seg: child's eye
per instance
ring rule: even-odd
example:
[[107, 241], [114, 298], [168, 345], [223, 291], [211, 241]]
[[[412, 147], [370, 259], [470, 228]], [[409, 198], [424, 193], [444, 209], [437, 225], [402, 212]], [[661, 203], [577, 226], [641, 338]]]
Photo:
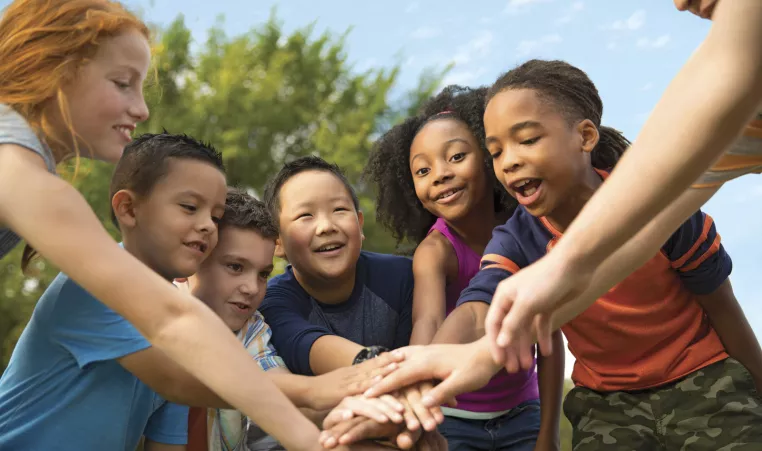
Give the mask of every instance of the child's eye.
[[261, 272], [259, 276], [264, 280], [270, 279], [269, 278], [271, 274], [271, 271], [263, 271], [265, 272]]
[[333, 211], [337, 212], [342, 211], [349, 211], [349, 209], [345, 207], [338, 207]]
[[415, 172], [415, 175], [419, 176], [423, 176], [427, 175], [430, 171], [430, 169], [428, 168], [421, 168]]
[[122, 89], [126, 89], [130, 87], [130, 84], [115, 80], [113, 80], [114, 84], [119, 88]]
[[215, 224], [219, 224], [221, 221], [221, 217], [216, 216], [212, 216], [212, 220]]
[[296, 219], [300, 219], [304, 218], [311, 217], [311, 214], [307, 213], [301, 213], [303, 214], [299, 214]]
[[461, 161], [465, 158], [465, 153], [461, 152], [456, 154], [451, 157], [451, 160], [456, 162]]
[[237, 263], [230, 263], [226, 266], [230, 269], [235, 272], [240, 272], [243, 270], [243, 266], [241, 264]]
[[502, 154], [502, 150], [498, 150], [494, 152], [490, 152], [490, 155], [493, 160], [497, 159]]
[[186, 210], [190, 212], [194, 212], [198, 209], [195, 206], [187, 204], [180, 204], [181, 207]]
[[538, 142], [541, 138], [542, 137], [536, 137], [534, 138], [533, 138], [526, 140], [520, 142], [521, 145], [532, 145]]

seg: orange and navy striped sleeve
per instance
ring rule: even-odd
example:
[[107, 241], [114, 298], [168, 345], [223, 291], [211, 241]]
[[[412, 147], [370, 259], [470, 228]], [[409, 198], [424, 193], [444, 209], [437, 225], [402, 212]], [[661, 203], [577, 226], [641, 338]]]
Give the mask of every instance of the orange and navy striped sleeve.
[[728, 277], [732, 269], [732, 261], [723, 246], [712, 217], [699, 210], [681, 226], [669, 239], [662, 249], [669, 259], [673, 269], [677, 271], [684, 285], [692, 292], [699, 295], [711, 293], [719, 287]]
[[514, 274], [522, 267], [527, 266], [527, 259], [513, 230], [518, 226], [515, 216], [505, 224], [496, 228], [491, 239], [486, 248], [480, 263], [480, 269], [470, 282], [467, 288], [462, 292], [457, 305], [473, 301], [478, 301], [490, 303], [497, 286], [502, 280]]

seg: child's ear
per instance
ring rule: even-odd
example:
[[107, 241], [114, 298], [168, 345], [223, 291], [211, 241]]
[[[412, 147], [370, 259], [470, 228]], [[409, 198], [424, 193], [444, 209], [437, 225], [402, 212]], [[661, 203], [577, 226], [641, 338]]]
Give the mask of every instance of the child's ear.
[[598, 129], [592, 121], [588, 119], [585, 119], [578, 124], [577, 129], [581, 138], [581, 150], [588, 153], [592, 152], [600, 140], [600, 135]]
[[364, 216], [362, 212], [363, 211], [358, 210], [357, 212], [358, 220], [361, 231], [361, 240], [365, 240], [365, 236], [362, 230], [364, 223]]
[[280, 239], [278, 236], [275, 241], [275, 248], [274, 255], [279, 258], [284, 259], [286, 259], [285, 251], [284, 250]]
[[111, 204], [114, 214], [121, 227], [125, 227], [130, 228], [136, 226], [136, 216], [135, 212], [136, 206], [136, 195], [132, 192], [128, 190], [120, 190], [112, 196]]

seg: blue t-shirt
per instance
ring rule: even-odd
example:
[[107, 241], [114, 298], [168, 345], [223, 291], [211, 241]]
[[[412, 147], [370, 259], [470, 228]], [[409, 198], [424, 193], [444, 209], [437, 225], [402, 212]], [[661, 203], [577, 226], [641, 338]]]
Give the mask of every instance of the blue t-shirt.
[[273, 332], [272, 341], [278, 353], [292, 372], [305, 375], [313, 375], [309, 362], [309, 353], [314, 342], [323, 335], [336, 335], [365, 346], [379, 345], [392, 349], [408, 345], [412, 327], [413, 276], [411, 258], [362, 251], [357, 263], [355, 285], [349, 300], [340, 304], [323, 304], [313, 298], [303, 289], [294, 276], [292, 268], [288, 266], [285, 273], [272, 279], [268, 284], [266, 295], [260, 310]]
[[188, 407], [169, 403], [120, 365], [115, 359], [149, 348], [150, 344], [129, 322], [100, 302], [64, 274], [59, 274], [41, 297], [13, 353], [8, 367], [0, 379], [0, 450], [117, 450], [134, 451], [142, 435], [155, 442], [170, 444], [186, 444]]

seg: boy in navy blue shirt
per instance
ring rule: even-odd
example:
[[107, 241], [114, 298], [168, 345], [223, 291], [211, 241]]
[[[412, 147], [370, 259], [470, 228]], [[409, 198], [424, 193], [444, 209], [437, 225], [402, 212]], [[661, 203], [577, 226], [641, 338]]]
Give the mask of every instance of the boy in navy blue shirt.
[[290, 263], [285, 273], [271, 280], [260, 310], [273, 331], [272, 342], [291, 371], [305, 375], [322, 374], [374, 356], [384, 349], [392, 349], [408, 345], [411, 329], [413, 281], [412, 262], [409, 258], [361, 251], [363, 217], [356, 194], [338, 167], [317, 157], [308, 156], [286, 164], [265, 189], [265, 200], [280, 229], [275, 255], [286, 258]]

